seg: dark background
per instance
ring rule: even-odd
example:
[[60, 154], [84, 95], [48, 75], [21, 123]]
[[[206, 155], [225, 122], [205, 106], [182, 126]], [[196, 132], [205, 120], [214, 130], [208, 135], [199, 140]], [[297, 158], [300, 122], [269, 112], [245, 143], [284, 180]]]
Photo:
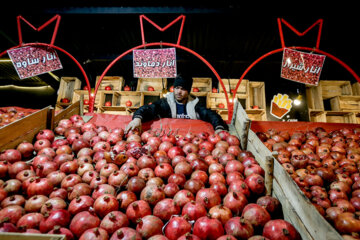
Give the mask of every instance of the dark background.
[[[54, 44], [70, 53], [83, 65], [93, 88], [97, 78], [114, 59], [126, 51], [141, 44], [141, 37], [139, 15], [144, 14], [160, 26], [163, 27], [183, 13], [186, 17], [180, 44], [198, 53], [212, 65], [222, 78], [239, 78], [250, 65], [263, 55], [273, 50], [281, 48], [277, 19], [283, 18], [302, 33], [320, 18], [324, 20], [319, 49], [338, 58], [359, 74], [359, 20], [356, 6], [340, 1], [335, 5], [301, 1], [289, 3], [269, 3], [233, 1], [221, 1], [210, 3], [202, 1], [68, 1], [41, 3], [33, 2], [13, 2], [3, 9], [0, 19], [0, 53], [19, 44], [16, 21], [16, 16], [21, 15], [37, 28], [58, 13], [61, 17], [59, 30]], [[20, 80], [10, 62], [0, 62], [0, 106], [17, 106], [33, 108], [40, 108], [55, 104], [59, 82], [47, 73], [30, 79]], [[304, 92], [304, 85], [296, 83], [280, 78], [282, 53], [277, 53], [266, 58], [257, 64], [246, 74], [245, 79], [265, 82], [267, 99], [271, 99], [274, 94], [283, 92], [292, 95]], [[213, 86], [218, 84], [215, 76], [205, 64], [194, 56], [177, 48], [178, 73], [195, 77], [213, 77]], [[180, 21], [164, 32], [160, 32], [144, 20], [146, 42], [176, 42], [180, 26]], [[282, 24], [286, 47], [294, 46], [315, 47], [319, 27], [317, 26], [301, 38]], [[327, 57], [321, 75], [322, 80], [349, 80], [356, 83], [355, 78], [340, 65]], [[36, 32], [23, 22], [21, 22], [24, 43], [36, 42], [49, 43], [56, 22], [52, 23], [41, 32]], [[114, 65], [106, 75], [124, 76], [127, 84], [135, 84], [137, 80], [132, 77], [132, 55], [128, 54]], [[78, 76], [85, 86], [85, 81], [79, 69], [69, 57], [57, 51], [64, 69], [52, 72], [58, 77], [67, 76]], [[307, 114], [301, 109], [298, 114]], [[2, 58], [8, 58], [7, 53]]]

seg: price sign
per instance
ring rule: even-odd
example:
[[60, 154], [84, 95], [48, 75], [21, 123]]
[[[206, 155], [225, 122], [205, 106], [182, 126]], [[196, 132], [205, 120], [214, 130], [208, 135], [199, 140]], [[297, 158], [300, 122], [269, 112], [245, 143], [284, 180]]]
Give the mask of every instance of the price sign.
[[325, 57], [324, 55], [314, 54], [310, 53], [306, 53], [285, 48], [283, 52], [283, 56], [281, 74], [282, 78], [302, 83], [312, 85], [318, 85], [319, 80]]
[[176, 48], [166, 48], [164, 49], [149, 49], [133, 50], [133, 74], [135, 78], [175, 78], [177, 74], [176, 59]]
[[61, 63], [55, 50], [51, 48], [47, 47], [37, 46], [25, 46], [27, 47], [22, 47], [9, 50], [7, 52], [15, 68], [20, 79], [28, 78], [48, 72], [57, 70], [62, 69]]

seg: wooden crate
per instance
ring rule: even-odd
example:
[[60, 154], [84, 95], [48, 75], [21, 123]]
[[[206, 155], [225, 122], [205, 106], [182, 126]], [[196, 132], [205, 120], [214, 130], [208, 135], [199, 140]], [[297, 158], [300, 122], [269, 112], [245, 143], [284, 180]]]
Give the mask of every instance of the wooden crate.
[[[264, 169], [266, 171], [265, 176], [265, 183], [270, 181], [271, 189], [271, 195], [275, 196], [280, 201], [285, 219], [293, 224], [300, 234], [303, 240], [312, 240], [325, 239], [340, 240], [342, 239], [341, 235], [337, 232], [325, 218], [321, 216], [317, 209], [313, 205], [310, 200], [306, 197], [279, 162], [273, 157], [273, 153], [265, 146], [252, 130], [249, 130], [248, 137], [247, 150], [252, 152], [254, 154], [255, 158]], [[268, 192], [269, 185], [266, 192]]]
[[99, 107], [99, 113], [111, 114], [118, 115], [132, 115], [138, 108], [133, 107], [129, 107], [113, 106], [109, 107], [107, 106], [103, 106]]
[[322, 94], [321, 87], [317, 86], [313, 86], [307, 85], [306, 88], [306, 97], [307, 103], [309, 110], [322, 111], [324, 111], [324, 106]]
[[[106, 85], [107, 86], [111, 86], [113, 91], [121, 91], [125, 81], [123, 77], [121, 76], [104, 76], [99, 86], [98, 90], [105, 90]], [[100, 78], [100, 76], [97, 76], [96, 79], [96, 85], [97, 85]]]
[[163, 88], [167, 89], [167, 79], [165, 78], [139, 78], [137, 84], [136, 92], [137, 91], [144, 92], [148, 92], [148, 87], [150, 87], [150, 86], [154, 88], [154, 91], [158, 92], [162, 92]]
[[196, 93], [193, 91], [194, 88], [198, 88], [199, 90], [199, 92], [203, 92], [207, 93], [212, 91], [212, 78], [193, 78], [192, 90], [191, 89], [192, 93]]
[[[89, 106], [90, 105], [84, 104], [85, 99], [86, 100], [89, 100], [89, 95], [87, 90], [76, 90], [74, 93], [73, 99], [73, 103], [83, 100], [82, 104], [83, 108], [82, 110], [84, 113], [88, 112]], [[100, 103], [101, 92], [103, 91], [98, 91], [95, 97], [94, 108], [94, 112], [96, 112], [99, 107]]]
[[345, 95], [352, 95], [352, 89], [350, 81], [344, 81], [326, 80], [322, 80], [319, 82], [319, 86], [321, 89], [321, 91], [323, 99], [328, 99], [336, 96]]
[[311, 122], [326, 122], [326, 112], [324, 111], [320, 111], [310, 110], [309, 113], [309, 118]]
[[65, 235], [55, 234], [47, 234], [21, 233], [11, 233], [3, 232], [5, 233], [0, 233], [0, 239], [3, 240], [66, 240], [66, 236]]
[[[222, 79], [223, 83], [225, 87], [226, 92], [230, 93], [230, 89], [235, 89], [236, 86], [239, 81], [239, 79]], [[249, 80], [243, 79], [242, 80], [237, 90], [237, 94], [247, 94], [249, 87]], [[224, 90], [219, 82], [219, 93], [223, 93], [224, 91]]]
[[141, 100], [140, 104], [141, 106], [150, 104], [160, 99], [161, 97], [162, 99], [162, 93], [158, 92], [142, 92], [141, 95]]
[[123, 91], [119, 92], [115, 92], [113, 98], [114, 96], [113, 103], [114, 108], [115, 106], [126, 107], [126, 102], [130, 100], [132, 103], [131, 107], [129, 108], [137, 108], [141, 106], [142, 105], [141, 101], [142, 99], [141, 95], [142, 96], [141, 92]]
[[355, 123], [357, 122], [356, 117], [354, 112], [343, 112], [331, 111], [327, 111], [326, 114], [326, 122], [331, 123]]
[[354, 96], [360, 96], [360, 83], [358, 82], [356, 82], [352, 84], [352, 92]]
[[260, 110], [261, 109], [266, 109], [266, 104], [265, 87], [265, 83], [263, 82], [258, 82], [250, 81], [249, 83], [248, 98], [247, 105], [248, 103], [247, 109], [252, 108], [255, 106], [258, 106]]
[[66, 98], [70, 100], [70, 102], [72, 102], [73, 96], [73, 92], [81, 88], [81, 82], [78, 78], [74, 77], [61, 77], [60, 82], [57, 99], [57, 103], [65, 105], [60, 101], [65, 98]]
[[[207, 105], [206, 103], [207, 108], [213, 109], [217, 109], [221, 110], [222, 109], [218, 107], [220, 103], [224, 104], [225, 108], [223, 109], [227, 109], [228, 108], [227, 105], [226, 98], [224, 93], [208, 93], [207, 98]], [[229, 97], [229, 94], [228, 95]]]
[[248, 116], [251, 120], [258, 121], [266, 121], [267, 119], [266, 111], [263, 109], [247, 109], [246, 112]]
[[0, 129], [0, 151], [11, 148], [16, 148], [16, 146], [25, 140], [31, 142], [32, 142], [36, 134], [42, 129], [51, 128], [52, 124], [54, 113], [53, 114], [54, 109], [50, 107], [46, 107], [27, 116], [23, 118], [13, 122], [1, 128]]
[[360, 111], [360, 96], [337, 96], [335, 97], [330, 99], [331, 110], [336, 111]]

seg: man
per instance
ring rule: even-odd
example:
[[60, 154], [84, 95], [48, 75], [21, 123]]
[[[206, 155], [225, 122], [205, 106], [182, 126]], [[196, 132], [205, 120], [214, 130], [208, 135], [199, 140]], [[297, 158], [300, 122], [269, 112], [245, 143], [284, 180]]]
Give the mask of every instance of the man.
[[125, 127], [125, 132], [141, 127], [142, 122], [146, 122], [158, 118], [174, 118], [195, 119], [199, 119], [211, 123], [216, 133], [222, 130], [228, 131], [228, 126], [216, 112], [212, 110], [200, 105], [197, 97], [190, 94], [192, 83], [192, 78], [185, 79], [180, 76], [176, 76], [174, 83], [174, 92], [169, 93], [166, 97], [154, 102], [150, 105], [145, 105], [141, 107], [134, 113], [132, 121]]

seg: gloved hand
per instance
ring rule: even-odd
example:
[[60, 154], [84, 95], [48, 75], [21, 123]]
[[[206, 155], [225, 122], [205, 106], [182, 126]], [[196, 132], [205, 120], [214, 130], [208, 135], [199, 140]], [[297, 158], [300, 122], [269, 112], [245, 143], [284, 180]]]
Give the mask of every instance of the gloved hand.
[[227, 130], [223, 129], [217, 129], [216, 131], [215, 129], [215, 134], [217, 134], [222, 131], [226, 131], [227, 133]]
[[132, 130], [133, 130], [137, 128], [139, 128], [140, 130], [141, 126], [141, 119], [139, 118], [135, 118], [126, 126], [125, 130], [125, 134]]

